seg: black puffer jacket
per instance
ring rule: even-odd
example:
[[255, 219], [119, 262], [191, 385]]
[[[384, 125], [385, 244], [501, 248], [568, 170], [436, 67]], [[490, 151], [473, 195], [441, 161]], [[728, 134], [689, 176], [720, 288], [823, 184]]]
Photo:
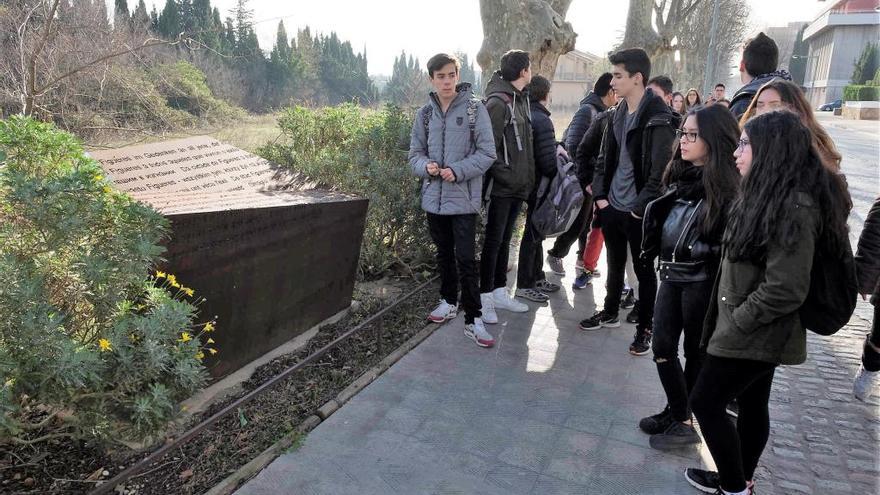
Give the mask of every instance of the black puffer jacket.
[[[635, 185], [638, 193], [637, 203], [632, 212], [641, 218], [648, 203], [660, 196], [660, 187], [663, 170], [671, 159], [674, 131], [680, 126], [680, 121], [667, 105], [664, 100], [647, 89], [639, 106], [634, 127], [627, 133], [623, 145], [627, 146], [634, 170]], [[595, 170], [593, 185], [594, 200], [607, 199], [618, 164], [621, 144], [617, 142], [613, 126], [624, 126], [626, 116], [628, 112], [626, 100], [622, 100], [619, 104], [612, 120], [604, 135], [601, 154]]]
[[602, 142], [606, 126], [613, 118], [615, 106], [599, 114], [595, 117], [578, 145], [573, 158], [577, 168], [577, 175], [581, 186], [585, 188], [593, 182], [597, 160], [600, 154]]
[[859, 293], [872, 295], [871, 302], [875, 305], [880, 304], [880, 197], [878, 197], [873, 204], [866, 218], [859, 240], [855, 258], [859, 285]]
[[540, 102], [532, 101], [530, 105], [532, 120], [533, 144], [534, 145], [536, 189], [541, 176], [552, 177], [556, 175], [556, 148], [557, 144], [554, 126], [550, 117], [551, 113]]
[[596, 116], [607, 109], [606, 105], [602, 101], [601, 97], [591, 92], [581, 100], [580, 105], [565, 132], [564, 141], [565, 147], [573, 161], [577, 164], [576, 157], [577, 149], [585, 134], [588, 130]]

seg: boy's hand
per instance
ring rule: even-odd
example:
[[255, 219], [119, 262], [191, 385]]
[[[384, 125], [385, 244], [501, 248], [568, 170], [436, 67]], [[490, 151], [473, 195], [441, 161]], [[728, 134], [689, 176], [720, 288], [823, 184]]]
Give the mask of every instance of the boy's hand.
[[440, 169], [440, 175], [443, 179], [444, 180], [448, 182], [454, 182], [456, 181], [456, 177], [452, 169], [446, 168], [442, 168], [444, 169]]
[[426, 166], [426, 170], [429, 175], [432, 176], [436, 176], [440, 173], [440, 169], [439, 165], [435, 162], [429, 162]]

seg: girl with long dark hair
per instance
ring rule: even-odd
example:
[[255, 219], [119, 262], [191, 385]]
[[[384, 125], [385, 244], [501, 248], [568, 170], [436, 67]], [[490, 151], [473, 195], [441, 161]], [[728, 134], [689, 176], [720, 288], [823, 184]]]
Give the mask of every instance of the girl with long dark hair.
[[[718, 469], [717, 473], [688, 468], [685, 475], [691, 484], [704, 491], [714, 490], [720, 494], [751, 494], [755, 469], [769, 436], [769, 397], [775, 370], [778, 365], [797, 365], [806, 360], [806, 334], [798, 312], [808, 294], [814, 251], [841, 252], [848, 241], [846, 221], [851, 204], [844, 179], [824, 166], [813, 144], [813, 135], [794, 112], [774, 111], [755, 117], [746, 123], [735, 154], [737, 167], [743, 176], [740, 193], [732, 207], [723, 240], [724, 253], [701, 343], [708, 352], [691, 396], [691, 406]], [[735, 426], [726, 415], [725, 407], [733, 398], [739, 402], [739, 415]]]
[[[672, 159], [664, 172], [663, 185], [668, 192], [648, 205], [643, 223], [642, 256], [649, 259], [659, 256], [660, 285], [657, 296], [653, 324], [654, 331], [652, 347], [659, 377], [667, 397], [667, 405], [661, 413], [642, 419], [638, 427], [651, 435], [650, 444], [653, 448], [664, 449], [699, 443], [700, 438], [693, 426], [687, 398], [696, 381], [701, 363], [699, 344], [712, 286], [719, 264], [727, 209], [736, 195], [740, 177], [736, 167], [733, 153], [736, 148], [739, 129], [733, 115], [721, 105], [691, 109], [678, 133], [678, 143]], [[678, 357], [679, 341], [683, 333], [686, 364], [683, 370]]]

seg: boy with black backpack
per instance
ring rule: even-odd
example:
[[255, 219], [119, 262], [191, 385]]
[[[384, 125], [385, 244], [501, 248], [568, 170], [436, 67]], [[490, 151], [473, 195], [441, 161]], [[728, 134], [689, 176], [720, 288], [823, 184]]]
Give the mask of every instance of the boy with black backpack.
[[542, 177], [551, 178], [556, 175], [557, 145], [554, 128], [548, 108], [551, 83], [546, 77], [538, 75], [533, 77], [529, 87], [530, 104], [534, 149], [535, 171], [535, 184], [527, 201], [527, 212], [525, 230], [520, 247], [518, 262], [517, 285], [515, 296], [537, 302], [546, 302], [550, 297], [546, 294], [560, 290], [560, 286], [546, 280], [543, 270], [542, 242], [545, 238], [537, 229], [532, 220], [538, 198], [538, 185]]
[[481, 299], [484, 322], [497, 323], [496, 309], [504, 309], [515, 312], [528, 312], [529, 306], [513, 299], [506, 289], [509, 246], [515, 224], [522, 204], [530, 195], [535, 184], [533, 141], [529, 108], [529, 98], [525, 89], [532, 77], [528, 53], [520, 50], [510, 50], [501, 57], [500, 69], [493, 74], [486, 88], [486, 105], [491, 121], [496, 153], [496, 158], [485, 178], [489, 181], [485, 192], [489, 202], [480, 270]]
[[495, 144], [488, 113], [481, 102], [474, 99], [470, 83], [459, 84], [460, 62], [453, 56], [441, 53], [431, 58], [427, 64], [429, 79], [434, 89], [429, 96], [429, 103], [419, 111], [413, 124], [409, 155], [409, 160], [413, 173], [421, 179], [422, 208], [426, 211], [429, 231], [437, 249], [437, 259], [441, 276], [441, 301], [428, 317], [431, 322], [442, 323], [456, 317], [459, 283], [461, 287], [461, 305], [465, 312], [465, 335], [481, 347], [492, 347], [495, 338], [486, 330], [481, 317], [481, 306], [475, 257], [476, 221], [480, 214], [483, 175], [495, 160]]

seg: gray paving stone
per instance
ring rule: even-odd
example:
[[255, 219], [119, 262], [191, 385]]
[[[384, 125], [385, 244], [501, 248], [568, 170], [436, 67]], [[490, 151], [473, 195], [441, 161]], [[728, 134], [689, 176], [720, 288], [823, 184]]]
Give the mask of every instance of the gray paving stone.
[[[546, 306], [532, 305], [528, 314], [499, 313], [502, 323], [488, 327], [498, 341], [495, 349], [479, 349], [462, 336], [462, 318], [447, 323], [310, 433], [300, 449], [283, 455], [238, 491], [239, 495], [511, 494], [649, 494], [666, 495], [695, 493], [681, 475], [686, 467], [714, 468], [704, 444], [688, 451], [660, 452], [649, 449], [648, 438], [637, 429], [638, 418], [658, 412], [666, 402], [651, 358], [628, 355], [633, 326], [584, 333], [577, 328], [578, 321], [592, 313], [605, 294], [600, 280], [588, 290], [572, 292], [573, 260], [570, 256], [562, 290]], [[777, 369], [770, 400], [771, 436], [755, 475], [760, 495], [880, 493], [880, 396], [862, 404], [851, 397], [852, 379], [859, 364], [862, 343], [873, 311], [862, 301], [849, 325], [831, 338], [809, 333], [807, 363]], [[848, 173], [857, 209], [862, 216], [876, 191], [876, 159], [880, 146], [853, 139], [844, 122], [828, 129], [835, 141], [844, 140], [844, 172]], [[857, 221], [851, 223], [854, 237], [861, 227]], [[845, 146], [862, 149], [854, 156]]]

